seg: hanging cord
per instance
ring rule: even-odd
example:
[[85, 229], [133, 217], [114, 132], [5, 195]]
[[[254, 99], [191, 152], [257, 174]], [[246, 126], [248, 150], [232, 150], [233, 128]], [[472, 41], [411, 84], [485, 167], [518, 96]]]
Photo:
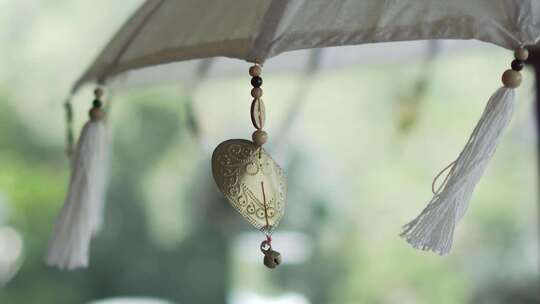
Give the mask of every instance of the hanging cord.
[[72, 156], [74, 148], [74, 142], [73, 119], [73, 110], [71, 101], [73, 96], [71, 93], [67, 98], [64, 103], [65, 118], [66, 138], [66, 145], [65, 152], [69, 159]]
[[[444, 187], [446, 185], [449, 178], [452, 174], [454, 166], [457, 160], [455, 160], [452, 162], [440, 171], [435, 177], [432, 182], [432, 193], [435, 195], [439, 194]], [[449, 170], [450, 168], [450, 171], [446, 174], [442, 183], [437, 187], [436, 188], [436, 183], [441, 176], [447, 171]]]
[[[453, 175], [456, 163], [463, 157], [470, 157], [468, 156], [462, 156], [466, 148], [460, 152], [457, 159], [452, 162], [442, 169], [435, 177], [432, 182], [432, 193], [435, 195], [439, 195], [446, 185], [450, 177]], [[473, 130], [466, 144], [466, 146], [470, 145], [477, 139], [477, 135], [482, 122], [487, 118], [483, 115]], [[445, 172], [449, 172], [445, 176], [442, 183], [436, 188], [436, 183], [439, 179]]]
[[[254, 158], [258, 156], [258, 163], [263, 162], [262, 154], [264, 153], [262, 146], [268, 141], [268, 135], [263, 129], [265, 122], [265, 105], [261, 98], [263, 94], [262, 87], [263, 81], [261, 77], [262, 68], [260, 64], [256, 62], [249, 70], [249, 74], [252, 78], [251, 83], [253, 87], [251, 91], [251, 95], [253, 98], [250, 111], [251, 119], [252, 123], [256, 130], [252, 135], [252, 143], [256, 148]], [[268, 205], [264, 185], [264, 173], [261, 182], [261, 188], [264, 211], [264, 217], [266, 224], [260, 230], [265, 233], [266, 239], [261, 242], [260, 249], [264, 255], [263, 264], [272, 270], [281, 264], [281, 254], [278, 252], [272, 249], [272, 231], [275, 226], [270, 225]], [[274, 217], [275, 213], [271, 215]]]
[[[263, 198], [263, 204], [265, 216], [266, 226], [265, 225], [266, 231], [267, 238], [271, 233], [270, 232], [271, 230], [268, 217], [267, 209], [268, 209], [266, 200], [266, 196], [264, 187], [264, 183], [265, 182], [261, 181], [261, 186]], [[271, 242], [271, 237], [270, 240]]]
[[268, 217], [266, 197], [264, 185], [264, 181], [261, 181], [261, 188], [263, 199], [263, 205], [265, 217], [266, 224], [265, 227], [263, 227], [266, 238], [261, 244], [261, 248], [268, 246], [267, 250], [271, 250], [272, 248], [271, 226], [270, 226]]
[[[262, 160], [262, 154], [263, 150], [262, 146], [267, 142], [267, 133], [261, 129], [263, 129], [265, 122], [265, 108], [264, 103], [261, 98], [263, 92], [261, 87], [263, 82], [262, 78], [260, 76], [262, 72], [262, 67], [258, 62], [249, 69], [250, 76], [252, 76], [251, 83], [253, 87], [251, 94], [254, 99], [251, 105], [250, 114], [253, 126], [257, 129], [252, 135], [253, 142], [257, 148], [255, 152], [257, 155], [260, 163]], [[263, 199], [265, 220], [267, 224], [262, 228], [268, 236], [270, 233], [271, 228], [268, 217], [266, 197], [264, 186], [264, 181], [261, 181], [261, 187]], [[268, 240], [271, 240], [267, 238], [266, 242], [270, 245]]]

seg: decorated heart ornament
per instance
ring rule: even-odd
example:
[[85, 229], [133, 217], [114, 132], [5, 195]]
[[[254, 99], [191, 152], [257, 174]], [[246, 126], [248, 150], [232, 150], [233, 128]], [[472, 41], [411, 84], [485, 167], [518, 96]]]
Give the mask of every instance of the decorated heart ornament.
[[240, 139], [232, 139], [223, 142], [215, 149], [212, 158], [212, 170], [214, 179], [218, 187], [233, 207], [255, 227], [260, 230], [270, 233], [278, 224], [283, 215], [286, 193], [286, 179], [281, 168], [266, 152], [262, 147], [258, 147], [251, 141]]

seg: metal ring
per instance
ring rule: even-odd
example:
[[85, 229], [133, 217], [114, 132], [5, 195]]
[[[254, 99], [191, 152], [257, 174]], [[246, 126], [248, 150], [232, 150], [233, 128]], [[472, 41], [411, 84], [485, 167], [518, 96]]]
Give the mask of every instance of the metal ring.
[[264, 240], [260, 245], [260, 249], [262, 253], [265, 253], [272, 249], [272, 247], [269, 241], [268, 240]]

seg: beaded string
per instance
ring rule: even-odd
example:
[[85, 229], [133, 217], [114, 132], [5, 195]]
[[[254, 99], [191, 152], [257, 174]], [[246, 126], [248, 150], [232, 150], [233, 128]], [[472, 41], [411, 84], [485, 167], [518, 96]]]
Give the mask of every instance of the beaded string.
[[[263, 91], [261, 87], [263, 83], [262, 77], [260, 77], [262, 70], [261, 66], [257, 63], [249, 68], [249, 75], [252, 76], [251, 83], [253, 87], [251, 91], [251, 95], [253, 99], [251, 106], [251, 119], [252, 123], [256, 130], [252, 135], [252, 139], [255, 145], [260, 148], [267, 142], [268, 136], [266, 132], [262, 130], [265, 124], [265, 107], [264, 103], [262, 99]], [[259, 159], [261, 155], [259, 150]]]
[[[265, 124], [265, 106], [262, 99], [263, 91], [261, 87], [263, 83], [263, 79], [261, 78], [262, 68], [260, 64], [256, 63], [249, 68], [249, 75], [252, 77], [250, 82], [253, 87], [251, 91], [251, 95], [253, 98], [250, 114], [252, 123], [256, 130], [252, 135], [252, 139], [254, 143], [258, 148], [257, 152], [260, 160], [262, 157], [262, 147], [267, 141], [268, 136], [266, 132], [262, 130]], [[272, 240], [271, 235], [271, 228], [269, 221], [267, 209], [266, 195], [264, 185], [264, 181], [261, 181], [261, 188], [263, 199], [266, 226], [264, 228], [264, 232], [266, 236], [266, 240], [260, 245], [267, 245], [271, 250], [271, 244]]]

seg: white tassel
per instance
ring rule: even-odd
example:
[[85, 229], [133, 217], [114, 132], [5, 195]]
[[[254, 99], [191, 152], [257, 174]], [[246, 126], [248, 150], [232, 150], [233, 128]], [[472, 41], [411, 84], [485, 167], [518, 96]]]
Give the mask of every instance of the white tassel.
[[435, 191], [433, 197], [427, 206], [416, 219], [405, 225], [401, 236], [415, 248], [435, 252], [441, 255], [446, 255], [451, 250], [455, 226], [461, 219], [468, 208], [469, 202], [475, 187], [485, 170], [488, 163], [495, 151], [501, 135], [511, 118], [514, 106], [515, 91], [511, 88], [503, 87], [496, 91], [489, 101], [480, 119], [463, 150], [455, 161], [441, 172], [434, 181], [449, 168], [449, 172], [441, 186]]
[[68, 193], [63, 207], [56, 221], [53, 236], [49, 244], [49, 249], [45, 260], [48, 265], [57, 266], [62, 269], [73, 269], [88, 266], [89, 249], [91, 238], [101, 229], [108, 172], [109, 158], [109, 144], [107, 131], [103, 117], [103, 113], [99, 107], [94, 107], [90, 112], [91, 119], [83, 127], [76, 149], [72, 165], [72, 173]]

